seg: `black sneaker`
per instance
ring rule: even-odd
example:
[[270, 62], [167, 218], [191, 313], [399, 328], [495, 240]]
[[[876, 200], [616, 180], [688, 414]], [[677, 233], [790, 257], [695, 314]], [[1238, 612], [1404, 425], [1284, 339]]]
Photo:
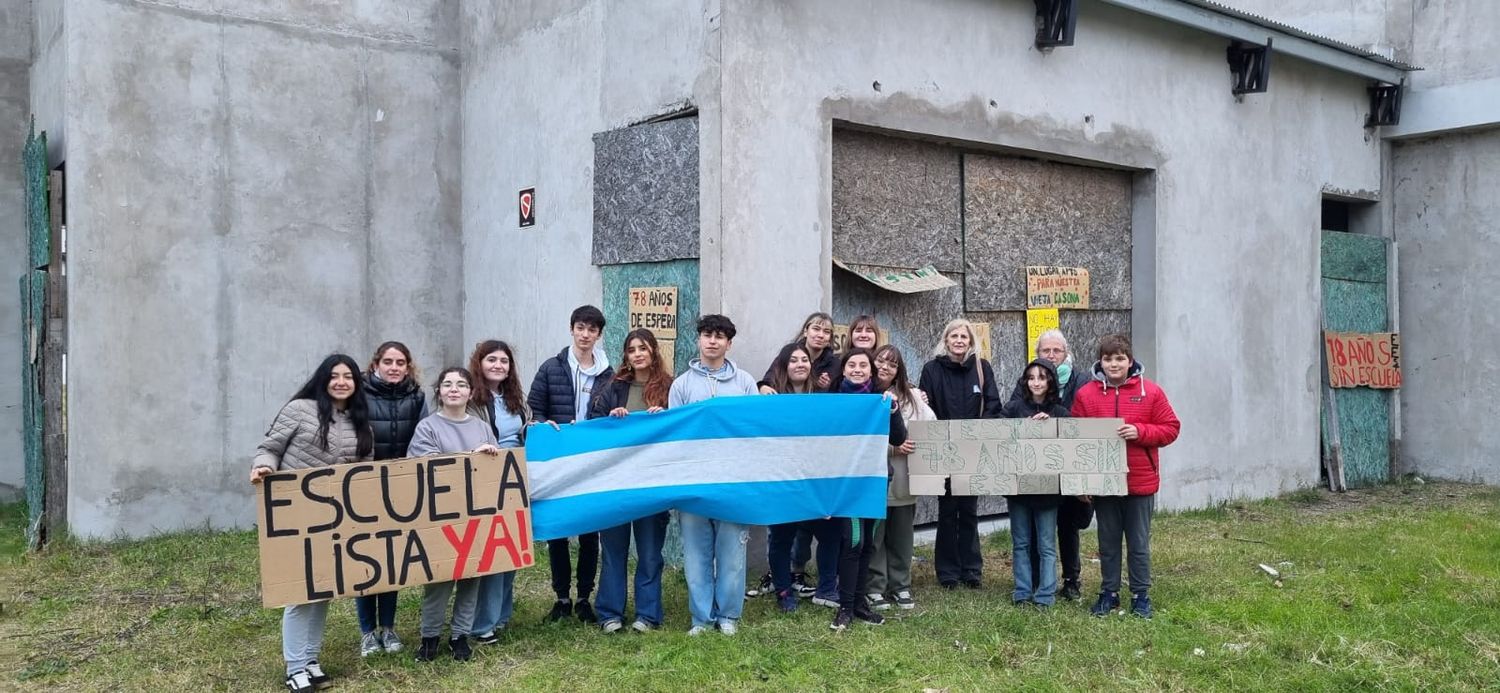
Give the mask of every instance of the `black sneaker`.
[[597, 616], [589, 601], [585, 599], [581, 599], [575, 604], [574, 613], [579, 620], [585, 623], [593, 624], [598, 622]]
[[450, 639], [449, 644], [450, 650], [455, 661], [469, 661], [472, 657], [472, 650], [470, 645], [466, 636], [460, 636]]
[[792, 588], [800, 598], [810, 598], [817, 594], [816, 586], [809, 581], [808, 575], [804, 572], [794, 572], [792, 575]]
[[875, 611], [866, 603], [857, 600], [857, 602], [853, 609], [853, 617], [872, 625], [882, 625], [884, 622], [884, 617]]
[[963, 580], [964, 587], [977, 590], [982, 588], [982, 583], [980, 579], [974, 578], [976, 579], [969, 579]]
[[1106, 616], [1119, 608], [1120, 602], [1118, 593], [1101, 592], [1096, 602], [1089, 612], [1093, 615], [1101, 617]]
[[491, 645], [496, 644], [500, 641], [498, 631], [492, 631], [488, 633], [479, 635], [474, 637], [475, 644], [483, 645]]
[[1153, 614], [1152, 606], [1149, 597], [1147, 593], [1140, 593], [1134, 595], [1131, 602], [1131, 611], [1135, 615], [1148, 620], [1152, 618]]
[[308, 662], [305, 669], [314, 688], [320, 690], [331, 686], [331, 678], [323, 672], [319, 663], [315, 660]]
[[420, 662], [430, 662], [436, 659], [440, 651], [440, 637], [421, 637], [420, 645], [415, 655], [416, 660]]
[[748, 588], [745, 592], [745, 597], [750, 598], [772, 594], [775, 592], [771, 575], [768, 571], [761, 578], [756, 587]]
[[840, 608], [837, 612], [830, 626], [831, 630], [840, 632], [845, 631], [852, 621], [854, 617], [853, 609]]
[[958, 585], [958, 581], [941, 581], [940, 585], [943, 589], [950, 590], [955, 590]]
[[557, 599], [545, 620], [548, 622], [556, 622], [568, 617], [572, 614], [573, 608], [571, 600], [565, 599]]
[[286, 688], [291, 693], [311, 693], [316, 690], [307, 671], [303, 669], [291, 673], [286, 676], [285, 683]]
[[1081, 586], [1079, 582], [1074, 580], [1067, 580], [1064, 583], [1059, 595], [1065, 600], [1070, 601], [1079, 601], [1081, 598]]

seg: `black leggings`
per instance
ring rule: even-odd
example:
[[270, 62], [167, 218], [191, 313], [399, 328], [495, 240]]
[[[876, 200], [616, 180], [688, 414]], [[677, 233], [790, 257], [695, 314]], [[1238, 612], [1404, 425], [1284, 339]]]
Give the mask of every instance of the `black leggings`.
[[869, 567], [875, 548], [874, 537], [876, 524], [880, 520], [843, 518], [840, 521], [840, 551], [838, 571], [839, 579], [839, 600], [841, 609], [853, 609], [867, 591], [869, 580]]

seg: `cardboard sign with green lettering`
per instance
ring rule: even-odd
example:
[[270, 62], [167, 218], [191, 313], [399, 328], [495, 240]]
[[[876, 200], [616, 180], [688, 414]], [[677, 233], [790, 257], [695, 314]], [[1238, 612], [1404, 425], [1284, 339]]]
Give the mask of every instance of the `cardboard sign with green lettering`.
[[1126, 496], [1125, 443], [1115, 432], [1124, 422], [1118, 419], [986, 419], [910, 422], [909, 436], [917, 448], [907, 459], [912, 495], [942, 495], [951, 488], [952, 495], [1018, 495], [1045, 494]]
[[265, 477], [258, 486], [259, 541], [263, 604], [272, 607], [390, 591], [412, 586], [509, 571], [533, 564], [529, 487], [523, 448], [506, 448], [497, 455], [443, 455], [275, 472]]

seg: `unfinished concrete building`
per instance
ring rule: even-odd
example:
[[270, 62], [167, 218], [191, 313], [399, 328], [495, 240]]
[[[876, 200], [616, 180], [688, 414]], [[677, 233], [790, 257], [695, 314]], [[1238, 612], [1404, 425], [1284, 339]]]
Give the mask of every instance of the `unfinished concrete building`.
[[[606, 308], [608, 349], [619, 349], [631, 286], [677, 286], [682, 326], [700, 312], [726, 312], [742, 328], [731, 356], [759, 372], [810, 310], [830, 310], [839, 322], [872, 311], [913, 364], [925, 359], [946, 319], [963, 314], [985, 324], [998, 378], [1012, 382], [1026, 360], [1024, 265], [1063, 265], [1091, 270], [1091, 308], [1061, 314], [1082, 361], [1100, 334], [1128, 330], [1152, 376], [1170, 392], [1186, 432], [1162, 457], [1165, 508], [1272, 495], [1319, 483], [1326, 403], [1319, 334], [1330, 319], [1404, 333], [1405, 393], [1362, 395], [1344, 409], [1350, 476], [1367, 484], [1406, 470], [1500, 483], [1492, 443], [1467, 437], [1473, 412], [1498, 397], [1481, 387], [1496, 358], [1481, 348], [1500, 327], [1468, 297], [1487, 294], [1496, 246], [1490, 215], [1500, 163], [1494, 46], [1500, 8], [1479, 0], [1374, 0], [1327, 13], [1276, 0], [1238, 0], [1238, 10], [1205, 0], [821, 0], [815, 3], [760, 0], [434, 0], [343, 3], [243, 0], [0, 0], [0, 158], [20, 162], [30, 113], [47, 137], [39, 172], [53, 233], [30, 229], [20, 165], [0, 166], [0, 270], [11, 288], [35, 276], [57, 320], [38, 323], [15, 289], [0, 291], [0, 360], [30, 368], [0, 370], [0, 486], [34, 494], [40, 529], [100, 537], [252, 522], [247, 462], [272, 415], [321, 356], [338, 349], [361, 359], [382, 339], [406, 340], [426, 367], [458, 363], [476, 340], [497, 335], [517, 345], [523, 374], [566, 343], [568, 310], [587, 302]], [[848, 270], [907, 270], [932, 266], [955, 285], [911, 294], [891, 292]], [[693, 350], [690, 328], [674, 344], [679, 370]], [[52, 241], [44, 258], [29, 252], [38, 233]]]

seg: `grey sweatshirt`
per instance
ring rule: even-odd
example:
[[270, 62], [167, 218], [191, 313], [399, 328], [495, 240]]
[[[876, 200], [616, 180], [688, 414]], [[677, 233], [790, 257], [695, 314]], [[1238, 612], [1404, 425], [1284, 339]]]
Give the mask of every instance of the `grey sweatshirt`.
[[452, 421], [438, 413], [433, 413], [420, 421], [417, 425], [407, 452], [407, 456], [414, 457], [438, 454], [469, 452], [484, 444], [496, 444], [493, 430], [489, 424], [479, 417], [466, 414], [464, 421]]
[[688, 370], [674, 380], [669, 392], [669, 407], [679, 406], [717, 397], [757, 394], [758, 390], [754, 378], [737, 367], [733, 362], [726, 359], [723, 368], [710, 372], [701, 364], [700, 359], [695, 358], [690, 361]]

